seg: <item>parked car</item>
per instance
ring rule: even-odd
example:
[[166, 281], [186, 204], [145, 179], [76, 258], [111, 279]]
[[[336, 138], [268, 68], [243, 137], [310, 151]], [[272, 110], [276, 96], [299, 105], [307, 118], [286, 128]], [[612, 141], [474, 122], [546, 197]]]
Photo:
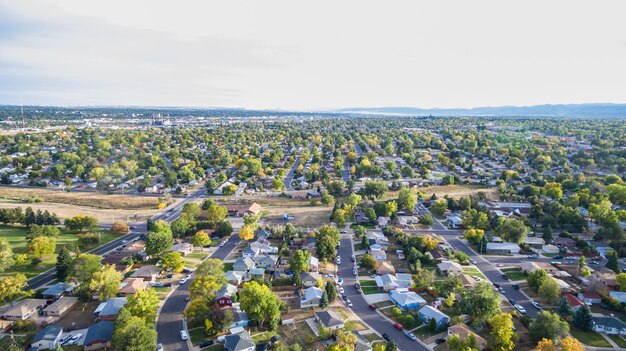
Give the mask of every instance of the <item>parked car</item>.
[[352, 255], [351, 257], [351, 261], [354, 262], [356, 262], [356, 258], [355, 255]]
[[509, 278], [507, 274], [502, 274], [502, 278], [506, 280], [509, 280]]
[[66, 335], [59, 340], [59, 343], [62, 345], [66, 344], [72, 337], [72, 335], [68, 334]]
[[501, 286], [497, 283], [493, 283], [493, 286], [496, 288], [500, 288]]
[[164, 350], [163, 347], [162, 343], [158, 343], [157, 346], [157, 351], [162, 351]]
[[75, 335], [70, 338], [67, 344], [70, 345], [75, 344], [83, 335], [80, 333]]
[[398, 330], [403, 330], [403, 325], [400, 323], [395, 323], [394, 322], [393, 327]]
[[183, 285], [187, 282], [187, 278], [183, 278], [179, 280], [179, 284], [182, 285]]
[[526, 311], [523, 306], [522, 306], [518, 304], [514, 305], [514, 307], [522, 314], [526, 314]]
[[504, 289], [501, 287], [499, 287], [498, 290], [501, 294], [505, 294], [506, 293]]
[[352, 272], [354, 276], [358, 276], [358, 271], [355, 267]]
[[541, 310], [542, 310], [542, 307], [536, 302], [532, 301], [531, 303], [536, 309]]
[[561, 255], [555, 255], [553, 258], [556, 260], [563, 259], [563, 256]]
[[516, 305], [516, 301], [514, 299], [510, 298], [508, 300], [512, 305]]
[[415, 335], [410, 332], [405, 332], [405, 335], [410, 339], [414, 341], [417, 341], [417, 339]]
[[342, 294], [341, 295], [342, 299], [345, 301], [348, 299], [347, 296], [348, 295]]
[[538, 254], [534, 253], [530, 254], [529, 253], [528, 258], [532, 259], [537, 258], [538, 258]]
[[446, 340], [446, 339], [442, 337], [443, 338], [440, 338], [436, 339], [435, 343], [437, 344], [441, 344], [445, 342]]
[[345, 292], [344, 288], [340, 286], [338, 290], [340, 294], [344, 294]]
[[369, 304], [368, 307], [370, 310], [375, 310], [378, 308], [373, 304]]
[[385, 333], [382, 334], [383, 339], [384, 339], [389, 342], [390, 341], [393, 339], [387, 334]]
[[475, 275], [472, 275], [474, 276], [470, 276], [476, 281], [480, 281], [483, 280], [479, 277]]
[[475, 265], [476, 263], [477, 265], [477, 261], [473, 259], [469, 259], [469, 261], [470, 263]]
[[343, 280], [342, 278], [338, 278], [337, 283], [339, 286], [343, 286]]
[[180, 333], [181, 339], [184, 341], [188, 339], [188, 335], [186, 331], [185, 330], [181, 330]]
[[203, 348], [208, 347], [214, 344], [214, 341], [212, 340], [206, 340], [208, 341], [201, 342], [199, 345], [200, 348]]
[[359, 283], [355, 283], [355, 287], [356, 289], [360, 289], [361, 287]]
[[519, 285], [515, 284], [513, 284], [512, 287], [516, 290], [520, 290], [520, 289]]
[[348, 307], [353, 307], [353, 306], [352, 302], [348, 299], [346, 299], [346, 303]]

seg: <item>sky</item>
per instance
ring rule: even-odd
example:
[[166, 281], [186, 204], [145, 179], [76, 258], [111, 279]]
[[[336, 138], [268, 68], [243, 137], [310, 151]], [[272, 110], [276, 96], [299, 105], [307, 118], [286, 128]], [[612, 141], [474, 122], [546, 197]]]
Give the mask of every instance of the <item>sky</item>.
[[106, 0], [24, 1], [0, 0], [0, 104], [51, 105], [111, 105], [228, 107], [309, 110], [357, 107], [403, 106], [429, 108], [543, 104], [548, 103], [626, 102], [626, 1], [533, 0], [519, 1], [416, 1], [321, 0], [315, 1], [126, 1]]

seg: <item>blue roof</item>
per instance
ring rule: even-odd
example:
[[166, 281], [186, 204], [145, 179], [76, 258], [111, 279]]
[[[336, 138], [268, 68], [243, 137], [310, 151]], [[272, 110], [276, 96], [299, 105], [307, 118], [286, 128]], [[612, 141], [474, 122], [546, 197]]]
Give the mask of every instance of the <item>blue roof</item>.
[[85, 337], [84, 344], [89, 345], [94, 342], [99, 341], [109, 341], [112, 339], [114, 328], [114, 323], [109, 321], [100, 321], [90, 326]]
[[63, 328], [59, 326], [55, 325], [49, 325], [49, 326], [45, 328], [40, 330], [36, 335], [32, 341], [32, 343], [33, 343], [44, 340], [56, 340], [56, 339], [63, 330]]
[[58, 296], [62, 294], [67, 290], [65, 289], [71, 288], [71, 286], [66, 284], [62, 282], [59, 282], [59, 283], [52, 285], [42, 292], [42, 295], [47, 295]]
[[423, 315], [430, 320], [434, 318], [437, 321], [444, 319], [450, 319], [447, 315], [440, 311], [430, 306], [426, 305], [419, 310], [419, 314]]

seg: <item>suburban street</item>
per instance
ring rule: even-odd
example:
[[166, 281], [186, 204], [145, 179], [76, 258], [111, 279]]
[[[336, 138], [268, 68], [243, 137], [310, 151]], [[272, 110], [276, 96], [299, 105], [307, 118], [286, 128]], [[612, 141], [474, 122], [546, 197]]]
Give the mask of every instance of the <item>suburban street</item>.
[[[182, 315], [187, 303], [186, 298], [189, 294], [189, 287], [196, 275], [192, 275], [185, 285], [177, 285], [169, 297], [164, 301], [158, 316], [156, 328], [157, 332], [158, 343], [162, 343], [165, 351], [176, 351], [189, 350], [187, 341], [181, 341], [180, 331], [184, 329]], [[209, 257], [224, 260], [238, 245], [240, 240], [237, 232], [234, 232], [223, 247], [220, 247]]]
[[[293, 187], [291, 186], [291, 182], [292, 182], [294, 178], [294, 174], [300, 164], [300, 156], [297, 156], [291, 168], [287, 174], [284, 179], [285, 189], [287, 191], [294, 191]], [[313, 145], [312, 141], [308, 148], [310, 153], [312, 149]]]

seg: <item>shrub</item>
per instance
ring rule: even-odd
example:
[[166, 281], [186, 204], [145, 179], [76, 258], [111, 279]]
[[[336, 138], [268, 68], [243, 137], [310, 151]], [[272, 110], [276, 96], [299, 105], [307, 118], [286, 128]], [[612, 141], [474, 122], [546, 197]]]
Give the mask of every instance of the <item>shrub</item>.
[[129, 226], [124, 222], [120, 221], [117, 221], [113, 223], [111, 228], [111, 232], [115, 234], [128, 234], [129, 230]]
[[397, 318], [402, 315], [402, 311], [401, 309], [397, 307], [393, 307], [391, 311], [392, 315]]

